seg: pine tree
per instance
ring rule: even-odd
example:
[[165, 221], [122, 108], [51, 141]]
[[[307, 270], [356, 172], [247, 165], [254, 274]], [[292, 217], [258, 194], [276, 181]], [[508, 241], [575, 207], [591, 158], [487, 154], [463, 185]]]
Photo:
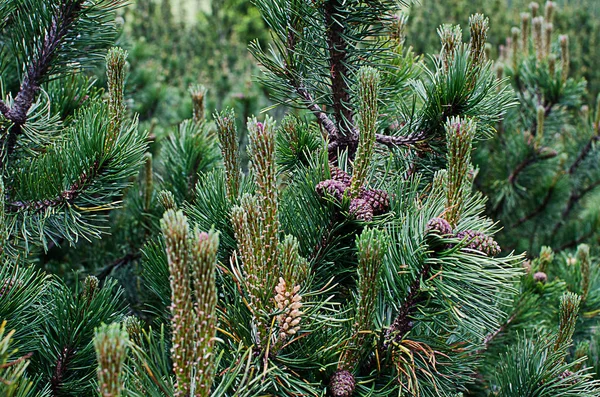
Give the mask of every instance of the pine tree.
[[[0, 5], [1, 41], [8, 44], [0, 69], [7, 90], [2, 103], [2, 253], [0, 315], [7, 325], [0, 328], [0, 386], [13, 396], [393, 396], [527, 395], [599, 396], [600, 386], [584, 363], [590, 350], [582, 343], [571, 353], [572, 342], [579, 339], [579, 310], [596, 301], [596, 279], [588, 249], [582, 246], [576, 260], [582, 270], [581, 289], [573, 292], [537, 273], [550, 272], [549, 250], [531, 266], [535, 273], [523, 271], [523, 255], [500, 252], [495, 221], [485, 215], [486, 198], [472, 188], [477, 172], [471, 161], [473, 147], [494, 134], [496, 125], [516, 103], [505, 79], [498, 79], [485, 50], [489, 21], [479, 13], [470, 18], [470, 43], [464, 43], [460, 26], [441, 26], [441, 54], [426, 60], [413, 54], [404, 35], [406, 18], [398, 13], [398, 1], [379, 0], [366, 2], [269, 0], [257, 4], [274, 37], [267, 52], [257, 41], [250, 48], [265, 72], [263, 82], [279, 104], [305, 109], [280, 120], [247, 118], [249, 170], [244, 174], [235, 113], [228, 109], [206, 119], [206, 89], [192, 86], [193, 116], [150, 146], [125, 106], [126, 52], [112, 47], [117, 0], [14, 0]], [[548, 300], [549, 313], [539, 328], [533, 318], [504, 349], [498, 345], [518, 316], [513, 311]], [[92, 66], [106, 52], [107, 92], [71, 74]], [[84, 256], [86, 278], [53, 275], [57, 262], [75, 263]]]

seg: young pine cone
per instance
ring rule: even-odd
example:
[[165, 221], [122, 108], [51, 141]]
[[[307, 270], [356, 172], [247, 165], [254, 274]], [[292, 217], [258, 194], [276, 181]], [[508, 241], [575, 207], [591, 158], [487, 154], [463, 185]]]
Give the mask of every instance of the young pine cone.
[[493, 238], [486, 235], [478, 231], [470, 230], [465, 230], [467, 231], [459, 232], [456, 236], [456, 238], [466, 241], [466, 248], [468, 248], [479, 251], [489, 256], [494, 256], [500, 253], [500, 248], [497, 242]]
[[331, 166], [330, 171], [331, 175], [331, 179], [342, 183], [348, 187], [350, 186], [351, 180], [351, 176], [346, 172], [339, 168]]
[[545, 284], [547, 280], [547, 277], [546, 273], [542, 272], [536, 272], [533, 277], [534, 281], [539, 282], [540, 282], [543, 284]]
[[370, 204], [373, 209], [373, 215], [380, 215], [386, 213], [389, 209], [390, 204], [389, 199], [389, 195], [386, 191], [377, 189], [367, 189], [361, 192], [360, 198], [364, 200]]
[[366, 200], [359, 198], [351, 200], [350, 207], [349, 209], [350, 213], [354, 215], [356, 219], [364, 221], [371, 221], [373, 217], [374, 213], [373, 207]]
[[356, 383], [353, 375], [349, 371], [343, 370], [337, 370], [333, 375], [330, 380], [329, 388], [330, 394], [334, 397], [348, 397], [352, 396], [355, 388]]
[[341, 182], [333, 179], [329, 179], [318, 183], [316, 187], [317, 193], [322, 197], [328, 195], [333, 196], [336, 200], [341, 201], [343, 197], [344, 193], [348, 186]]
[[442, 236], [448, 235], [452, 234], [452, 228], [448, 221], [442, 218], [437, 217], [429, 220], [426, 225], [426, 234], [436, 234]]

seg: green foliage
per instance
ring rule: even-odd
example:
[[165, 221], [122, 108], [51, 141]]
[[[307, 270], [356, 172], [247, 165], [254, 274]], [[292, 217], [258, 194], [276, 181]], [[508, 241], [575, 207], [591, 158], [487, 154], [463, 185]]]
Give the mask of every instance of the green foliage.
[[[113, 47], [106, 57], [106, 77], [95, 81], [88, 71], [116, 38], [115, 12], [120, 1], [98, 0], [29, 0], [0, 3], [0, 43], [2, 87], [1, 117], [0, 320], [0, 390], [16, 396], [316, 396], [600, 396], [597, 371], [600, 269], [596, 255], [595, 160], [599, 114], [582, 107], [586, 93], [583, 80], [567, 77], [577, 64], [566, 37], [558, 38], [539, 15], [531, 15], [526, 37], [512, 30], [513, 46], [503, 52], [501, 68], [491, 62], [486, 42], [498, 35], [494, 22], [503, 15], [469, 17], [469, 43], [464, 43], [460, 26], [442, 25], [436, 57], [416, 55], [409, 45], [412, 39], [404, 1], [270, 0], [250, 4], [237, 0], [214, 1], [192, 21], [179, 19], [169, 0], [138, 0], [123, 12], [122, 41], [132, 54]], [[246, 84], [258, 67], [250, 63], [244, 44], [257, 36], [250, 49], [263, 69], [264, 90]], [[280, 107], [263, 118], [251, 116], [267, 103], [266, 91]], [[549, 190], [548, 206], [521, 222], [533, 205], [543, 204]], [[236, 123], [236, 114], [248, 123]]]

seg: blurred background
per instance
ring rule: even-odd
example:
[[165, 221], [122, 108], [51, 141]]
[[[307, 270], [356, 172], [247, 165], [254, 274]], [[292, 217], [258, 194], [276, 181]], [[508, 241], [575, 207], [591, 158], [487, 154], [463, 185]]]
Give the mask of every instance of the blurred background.
[[[152, 134], [160, 135], [192, 114], [192, 104], [188, 89], [192, 84], [202, 84], [208, 88], [207, 109], [210, 113], [225, 107], [233, 107], [241, 121], [269, 106], [268, 94], [255, 80], [260, 71], [247, 50], [248, 42], [258, 39], [263, 45], [269, 42], [269, 33], [251, 0], [133, 0], [122, 14], [122, 34], [119, 45], [129, 50], [130, 73], [127, 85], [130, 109], [140, 115], [142, 127], [151, 130]], [[491, 58], [497, 57], [499, 48], [510, 34], [511, 27], [519, 25], [519, 14], [527, 10], [530, 0], [421, 0], [402, 11], [408, 15], [407, 43], [418, 54], [437, 54], [440, 48], [437, 29], [443, 22], [468, 26], [469, 15], [480, 11], [490, 18], [489, 42], [492, 46]], [[600, 0], [557, 0], [558, 10], [555, 17], [555, 30], [569, 35], [573, 77], [585, 77], [588, 82], [588, 98], [595, 98], [600, 89], [600, 52], [598, 48], [600, 37]], [[284, 113], [285, 109], [271, 109], [271, 114], [276, 117]], [[468, 28], [464, 33], [468, 41]]]

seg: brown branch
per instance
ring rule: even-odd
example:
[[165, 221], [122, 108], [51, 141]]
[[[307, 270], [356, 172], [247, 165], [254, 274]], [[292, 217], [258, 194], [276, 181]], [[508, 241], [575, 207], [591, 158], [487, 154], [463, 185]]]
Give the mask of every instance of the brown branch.
[[59, 356], [57, 360], [56, 366], [54, 374], [50, 380], [50, 387], [55, 396], [60, 391], [59, 389], [63, 381], [63, 378], [65, 374], [67, 365], [68, 365], [72, 357], [72, 350], [67, 346], [65, 346]]
[[426, 134], [422, 131], [418, 131], [405, 136], [394, 136], [390, 135], [376, 134], [376, 142], [384, 145], [390, 148], [394, 148], [398, 146], [402, 146], [413, 145], [426, 139]]
[[508, 180], [511, 184], [514, 184], [519, 174], [529, 166], [541, 160], [544, 160], [556, 157], [558, 153], [554, 150], [546, 147], [538, 148], [532, 156], [527, 158], [517, 165], [511, 174], [509, 175]]
[[350, 88], [348, 84], [348, 76], [349, 72], [347, 64], [347, 44], [344, 37], [346, 33], [342, 21], [339, 20], [344, 13], [340, 11], [343, 7], [341, 0], [326, 0], [324, 5], [325, 23], [327, 27], [327, 39], [329, 55], [330, 73], [334, 115], [338, 123], [339, 129], [342, 134], [346, 136], [350, 136], [350, 141], [356, 141], [358, 138], [353, 128], [354, 118], [353, 112], [350, 103]]
[[507, 320], [505, 323], [504, 323], [497, 329], [493, 332], [489, 334], [484, 338], [483, 343], [485, 347], [483, 349], [487, 349], [490, 343], [501, 333], [505, 331], [505, 330], [516, 317], [518, 313], [516, 310]]
[[541, 204], [532, 212], [522, 217], [515, 223], [510, 227], [516, 227], [533, 218], [540, 214], [548, 205], [553, 194], [555, 189], [555, 183], [549, 189], [546, 194]]
[[23, 201], [7, 202], [7, 211], [16, 212], [32, 210], [39, 212], [51, 207], [55, 207], [64, 204], [73, 203], [75, 199], [79, 196], [83, 189], [101, 170], [99, 166], [99, 162], [95, 161], [88, 171], [81, 174], [77, 181], [73, 183], [70, 187], [62, 192], [57, 196], [55, 198], [35, 201]]
[[[49, 71], [57, 50], [62, 43], [69, 30], [82, 8], [82, 0], [66, 0], [61, 5], [53, 17], [50, 26], [47, 31], [41, 46], [32, 58], [31, 63], [26, 67], [26, 71], [18, 93], [14, 100], [13, 105], [9, 108], [3, 101], [0, 105], [0, 112], [9, 120], [13, 123], [7, 136], [2, 140], [1, 145], [9, 154], [13, 152], [17, 137], [21, 132], [21, 127], [27, 122], [27, 114], [32, 105], [36, 95], [45, 76]], [[0, 157], [0, 168], [2, 161]]]
[[561, 219], [556, 223], [553, 229], [552, 233], [553, 237], [572, 211], [577, 203], [587, 194], [600, 185], [600, 179], [599, 179], [584, 189], [579, 192], [572, 192], [570, 196], [566, 206], [561, 215]]
[[325, 130], [328, 134], [330, 141], [335, 142], [339, 136], [339, 132], [337, 127], [335, 124], [313, 99], [311, 95], [306, 88], [301, 86], [297, 86], [296, 91], [300, 96], [307, 107], [313, 114], [317, 119], [319, 123]]
[[593, 145], [596, 141], [600, 140], [600, 126], [596, 126], [596, 131], [597, 129], [596, 135], [592, 136], [590, 139], [582, 149], [577, 158], [573, 163], [569, 169], [568, 172], [569, 175], [573, 174], [591, 150]]
[[384, 348], [388, 346], [392, 339], [392, 338], [397, 341], [404, 337], [413, 327], [413, 322], [410, 317], [412, 314], [416, 305], [420, 301], [419, 297], [421, 290], [421, 280], [427, 277], [430, 271], [430, 264], [426, 263], [415, 279], [410, 285], [408, 294], [404, 302], [400, 308], [397, 315], [389, 329], [385, 333], [385, 337]]

